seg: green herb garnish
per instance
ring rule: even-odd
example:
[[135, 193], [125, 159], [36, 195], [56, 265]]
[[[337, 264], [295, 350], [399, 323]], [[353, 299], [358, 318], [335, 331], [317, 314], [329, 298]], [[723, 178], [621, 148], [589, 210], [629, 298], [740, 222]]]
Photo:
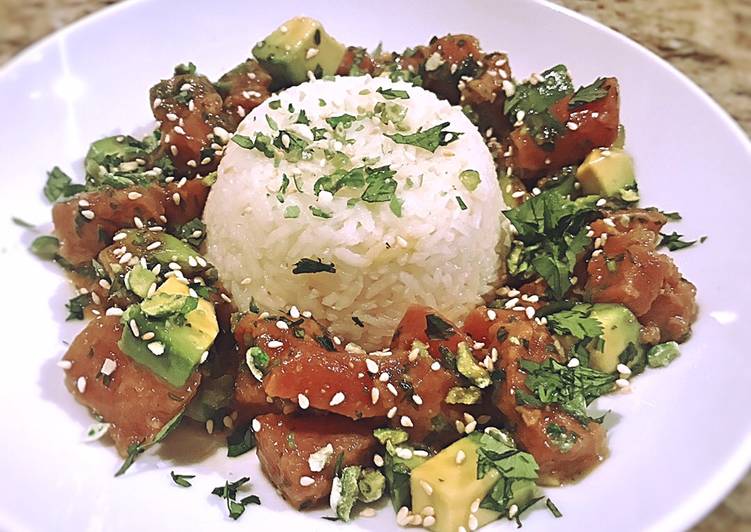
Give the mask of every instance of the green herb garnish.
[[171, 470], [170, 475], [174, 483], [182, 487], [191, 487], [192, 485], [188, 480], [195, 478], [195, 475], [189, 475], [177, 474]]
[[451, 123], [445, 122], [424, 130], [420, 127], [415, 133], [409, 134], [403, 134], [399, 133], [393, 134], [386, 134], [384, 135], [398, 144], [412, 145], [429, 151], [433, 154], [439, 146], [445, 146], [458, 139], [464, 133], [449, 131], [444, 131]]
[[664, 247], [671, 251], [681, 250], [692, 246], [698, 243], [702, 243], [707, 237], [703, 237], [697, 240], [691, 241], [683, 240], [684, 235], [674, 232], [670, 234], [659, 233], [662, 238], [658, 246], [658, 248]]
[[426, 317], [426, 327], [425, 332], [429, 339], [434, 340], [445, 340], [453, 336], [455, 332], [451, 324], [442, 319], [441, 317], [435, 314], [428, 314]]
[[408, 92], [403, 90], [388, 89], [378, 88], [376, 91], [377, 93], [382, 95], [385, 99], [389, 100], [398, 99], [410, 99]]
[[334, 263], [325, 263], [319, 259], [315, 260], [308, 258], [301, 258], [294, 266], [292, 273], [297, 274], [318, 273], [322, 272], [331, 273], [336, 273], [336, 269]]
[[580, 87], [573, 95], [569, 101], [568, 105], [570, 109], [575, 108], [584, 104], [591, 103], [604, 97], [608, 94], [608, 90], [602, 87], [605, 80], [604, 78], [597, 78], [592, 84]]

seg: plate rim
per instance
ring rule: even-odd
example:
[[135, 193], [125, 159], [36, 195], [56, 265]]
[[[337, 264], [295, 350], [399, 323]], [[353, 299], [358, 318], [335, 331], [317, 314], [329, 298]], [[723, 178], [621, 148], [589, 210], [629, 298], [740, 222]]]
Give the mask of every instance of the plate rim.
[[[751, 431], [749, 431], [720, 467], [715, 470], [710, 480], [673, 508], [665, 512], [649, 529], [657, 531], [666, 530], [686, 530], [695, 525], [719, 506], [751, 470]], [[751, 158], [751, 138], [734, 118], [707, 92], [686, 74], [651, 50], [624, 34], [595, 19], [549, 0], [525, 0], [531, 3], [558, 13], [601, 32], [658, 64], [712, 110], [740, 147]], [[0, 83], [10, 80], [13, 71], [20, 69], [36, 53], [74, 32], [112, 16], [137, 4], [151, 3], [156, 0], [124, 0], [94, 11], [24, 47], [10, 58], [0, 69]]]

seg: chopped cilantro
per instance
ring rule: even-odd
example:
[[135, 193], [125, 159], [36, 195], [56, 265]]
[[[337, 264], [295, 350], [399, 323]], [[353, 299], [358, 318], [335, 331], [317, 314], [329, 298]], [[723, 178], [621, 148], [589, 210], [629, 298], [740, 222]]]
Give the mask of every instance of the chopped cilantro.
[[445, 340], [453, 336], [455, 332], [451, 324], [442, 319], [441, 317], [435, 314], [428, 314], [426, 317], [426, 327], [425, 332], [429, 339], [434, 340]]
[[669, 234], [659, 233], [662, 238], [657, 248], [666, 247], [668, 250], [673, 251], [684, 249], [692, 246], [699, 242], [703, 242], [707, 237], [702, 237], [701, 239], [692, 241], [683, 240], [684, 235], [675, 232]]
[[315, 260], [308, 258], [301, 258], [294, 266], [292, 273], [296, 274], [317, 273], [321, 272], [336, 273], [336, 269], [334, 263], [324, 263], [321, 259]]
[[563, 515], [557, 507], [550, 498], [546, 498], [546, 506], [550, 511], [555, 518], [559, 518]]
[[680, 350], [678, 344], [673, 341], [672, 341], [652, 346], [647, 353], [647, 359], [648, 365], [652, 368], [664, 367], [668, 365], [680, 355]]
[[278, 125], [276, 122], [270, 115], [266, 114], [265, 117], [267, 123], [272, 130], [273, 131], [278, 131], [279, 129]]
[[385, 99], [389, 100], [398, 99], [410, 99], [408, 92], [402, 90], [388, 89], [378, 88], [376, 91], [377, 93], [382, 95]]
[[225, 499], [230, 518], [234, 520], [238, 519], [244, 512], [247, 505], [252, 504], [261, 504], [260, 497], [254, 495], [250, 495], [243, 498], [237, 502], [237, 492], [242, 486], [250, 481], [250, 477], [243, 477], [234, 482], [225, 481], [224, 486], [220, 486], [213, 489], [211, 493], [223, 499]]
[[27, 229], [35, 229], [35, 225], [20, 218], [16, 217], [11, 217], [11, 219], [12, 223], [20, 227]]
[[384, 135], [398, 144], [412, 145], [430, 151], [431, 153], [435, 152], [438, 147], [445, 146], [458, 139], [464, 133], [449, 131], [443, 131], [451, 124], [448, 122], [444, 122], [425, 130], [419, 128], [415, 133], [409, 134], [403, 134], [399, 133], [393, 134], [386, 134]]
[[287, 206], [285, 209], [284, 214], [284, 218], [288, 218], [289, 219], [294, 218], [298, 218], [300, 214], [300, 208], [297, 206], [291, 205], [293, 206]]
[[678, 221], [682, 220], [682, 216], [677, 212], [668, 212], [660, 211], [668, 220], [673, 221]]
[[309, 206], [309, 208], [312, 214], [317, 217], [325, 219], [329, 219], [333, 217], [333, 213], [324, 210], [314, 206]]
[[188, 480], [195, 478], [195, 475], [189, 475], [177, 474], [171, 470], [170, 475], [174, 483], [182, 487], [191, 487], [192, 485]]
[[600, 323], [597, 319], [591, 317], [589, 313], [589, 306], [582, 306], [568, 310], [564, 310], [554, 313], [546, 315], [549, 328], [555, 333], [561, 335], [571, 335], [580, 340], [587, 338], [595, 338], [600, 337], [603, 333], [602, 327]]
[[250, 422], [246, 424], [236, 427], [226, 440], [227, 446], [227, 457], [235, 457], [240, 456], [253, 449], [256, 445], [255, 435]]
[[310, 125], [310, 121], [306, 114], [305, 110], [303, 108], [299, 113], [298, 117], [295, 123], [306, 125]]
[[504, 212], [516, 229], [518, 234], [507, 259], [509, 273], [526, 280], [539, 275], [546, 281], [553, 298], [561, 299], [571, 286], [571, 276], [577, 261], [577, 256], [591, 243], [591, 237], [587, 236], [586, 224], [596, 216], [595, 196], [587, 196], [573, 201], [562, 196], [555, 190], [549, 190], [531, 198], [517, 207]]
[[71, 177], [64, 173], [59, 167], [55, 166], [48, 174], [48, 178], [43, 190], [45, 196], [50, 202], [54, 202], [60, 199], [72, 196], [84, 190], [84, 185], [77, 184], [73, 184]]
[[206, 227], [200, 218], [194, 218], [188, 222], [177, 227], [173, 235], [186, 242], [192, 246], [199, 247], [206, 237]]
[[332, 129], [336, 129], [340, 124], [345, 129], [349, 128], [353, 122], [358, 119], [354, 116], [349, 114], [344, 114], [333, 117], [326, 118], [326, 122], [329, 124]]
[[467, 210], [468, 207], [460, 196], [456, 196], [456, 199], [459, 206], [461, 210]]
[[373, 168], [366, 167], [366, 175], [365, 180], [366, 188], [360, 197], [367, 202], [390, 202], [393, 198], [397, 187], [397, 183], [392, 177], [397, 173], [388, 166]]
[[179, 424], [183, 416], [183, 412], [180, 412], [173, 418], [166, 423], [157, 433], [150, 442], [146, 443], [142, 442], [129, 445], [127, 452], [127, 457], [121, 466], [115, 474], [116, 477], [125, 473], [132, 465], [140, 454], [142, 454], [148, 449], [164, 440]]
[[459, 177], [461, 182], [467, 190], [472, 191], [476, 190], [481, 181], [479, 172], [472, 169], [468, 169], [461, 172]]
[[197, 72], [197, 68], [195, 64], [190, 62], [186, 64], [183, 63], [179, 64], [174, 67], [174, 75], [192, 75]]
[[519, 367], [528, 374], [525, 383], [532, 393], [532, 395], [517, 389], [516, 397], [519, 404], [539, 407], [548, 404], [559, 404], [561, 408], [576, 418], [581, 423], [585, 425], [592, 420], [587, 413], [587, 407], [593, 400], [613, 390], [617, 376], [581, 366], [570, 368], [557, 362], [551, 358], [542, 363], [538, 363], [523, 359], [519, 361]]
[[591, 103], [604, 97], [608, 94], [608, 90], [602, 87], [605, 78], [597, 78], [592, 84], [580, 87], [573, 95], [569, 101], [568, 105], [570, 109], [575, 108], [584, 104]]
[[274, 100], [268, 103], [270, 109], [275, 110], [279, 109], [281, 107], [281, 103], [280, 100]]
[[66, 321], [83, 319], [85, 309], [92, 301], [91, 295], [88, 292], [71, 298], [65, 306], [68, 311], [68, 316], [66, 317]]

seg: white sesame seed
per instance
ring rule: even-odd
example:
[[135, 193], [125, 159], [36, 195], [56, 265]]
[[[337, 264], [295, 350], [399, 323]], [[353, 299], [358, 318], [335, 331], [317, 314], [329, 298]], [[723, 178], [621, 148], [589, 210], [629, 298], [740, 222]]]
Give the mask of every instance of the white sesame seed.
[[524, 191], [515, 191], [517, 192], [513, 192], [511, 195], [512, 198], [517, 199], [522, 197], [526, 194], [525, 193]]
[[[203, 352], [199, 361], [199, 365], [205, 363], [208, 358], [209, 354], [209, 350], [207, 350]], [[143, 339], [147, 339], [146, 336], [148, 334], [150, 335], [149, 339], [153, 338], [154, 334], [152, 333], [146, 333], [143, 337]]]
[[139, 337], [140, 336], [140, 332], [137, 323], [135, 319], [131, 319], [130, 321], [129, 319], [129, 326], [132, 332], [135, 337]]
[[124, 312], [123, 309], [121, 309], [117, 307], [110, 307], [105, 311], [105, 315], [108, 316], [122, 316]]
[[232, 302], [231, 298], [225, 293], [221, 293], [220, 296], [225, 302], [230, 303]]
[[461, 465], [465, 461], [466, 457], [466, 453], [462, 450], [461, 449], [456, 453], [455, 460], [455, 461], [457, 465]]
[[331, 406], [335, 406], [340, 404], [344, 402], [345, 398], [345, 394], [342, 392], [337, 392], [332, 398], [330, 401], [329, 405]]
[[383, 372], [379, 377], [379, 381], [384, 383], [388, 381], [390, 377], [389, 373], [385, 372]]
[[412, 427], [414, 426], [412, 421], [410, 417], [408, 416], [401, 416], [400, 420], [400, 424], [404, 427]]
[[156, 342], [151, 342], [147, 344], [147, 347], [154, 355], [159, 356], [163, 354], [165, 350], [164, 346], [161, 342], [155, 341]]
[[397, 407], [395, 406], [393, 406], [387, 413], [387, 418], [392, 419], [395, 415], [397, 411]]
[[625, 377], [629, 376], [632, 374], [632, 370], [626, 365], [621, 363], [617, 365], [616, 369], [619, 373], [620, 374]]
[[479, 527], [479, 523], [477, 518], [475, 514], [470, 514], [468, 521], [468, 527], [470, 531], [475, 531]]
[[615, 384], [620, 388], [625, 388], [629, 386], [630, 384], [629, 380], [624, 378], [620, 378], [615, 381]]
[[518, 512], [518, 507], [516, 504], [512, 504], [509, 508], [508, 511], [508, 515], [509, 519], [512, 519]]
[[92, 291], [91, 294], [91, 298], [93, 303], [97, 305], [101, 303], [101, 301], [100, 297], [97, 293]]
[[374, 387], [372, 388], [371, 389], [371, 400], [374, 405], [378, 402], [380, 396], [380, 392], [378, 388]]
[[392, 395], [397, 396], [398, 394], [397, 390], [396, 389], [392, 383], [388, 383], [387, 386], [387, 388]]
[[359, 512], [359, 517], [373, 517], [376, 515], [376, 511], [373, 507], [368, 507], [363, 509]]
[[476, 429], [477, 423], [476, 421], [472, 421], [467, 424], [466, 424], [464, 432], [467, 434], [470, 434]]
[[488, 309], [486, 313], [489, 320], [495, 320], [497, 317], [497, 315], [495, 311], [491, 309]]
[[420, 395], [416, 394], [415, 393], [412, 397], [413, 402], [418, 406], [423, 404], [423, 400]]
[[480, 498], [476, 498], [472, 503], [470, 507], [470, 512], [473, 513], [477, 513], [481, 502]]
[[260, 432], [261, 428], [261, 424], [259, 420], [254, 418], [251, 423], [253, 431], [257, 433]]
[[377, 363], [371, 359], [365, 359], [366, 366], [369, 372], [373, 374], [377, 374], [379, 371], [379, 367]]
[[304, 410], [308, 408], [310, 404], [308, 399], [306, 395], [305, 395], [301, 393], [297, 396], [298, 400], [298, 406]]
[[440, 363], [439, 361], [434, 361], [431, 365], [431, 369], [434, 371], [436, 371], [440, 369], [441, 368]]
[[599, 207], [600, 207], [604, 206], [607, 202], [605, 198], [601, 198], [596, 202], [596, 206]]
[[90, 220], [94, 219], [95, 215], [95, 213], [91, 210], [82, 210], [80, 213], [83, 217], [89, 220]]
[[435, 515], [435, 511], [434, 507], [429, 505], [430, 506], [425, 506], [421, 512], [422, 515], [427, 517]]
[[276, 327], [281, 330], [288, 330], [289, 328], [288, 324], [284, 321], [282, 320], [280, 320], [275, 323]]
[[397, 524], [400, 526], [404, 526], [408, 524], [409, 518], [409, 510], [406, 506], [402, 506], [397, 513], [396, 518]]
[[87, 381], [85, 376], [79, 376], [76, 382], [77, 389], [80, 394], [84, 394], [86, 390], [87, 385]]
[[64, 370], [68, 370], [72, 368], [73, 363], [69, 360], [59, 360], [61, 361], [57, 362], [57, 366]]
[[432, 526], [436, 523], [436, 519], [434, 516], [430, 515], [425, 517], [424, 517], [422, 525], [426, 528], [430, 528]]
[[460, 420], [456, 420], [455, 423], [455, 427], [458, 433], [463, 434], [464, 432], [465, 427], [463, 422]]
[[312, 312], [308, 311], [304, 311], [301, 314], [304, 318], [308, 318], [306, 319], [312, 318]]
[[267, 346], [272, 349], [278, 348], [283, 346], [283, 342], [277, 340], [273, 340], [268, 342]]
[[400, 458], [407, 460], [411, 459], [413, 456], [413, 452], [411, 449], [403, 447], [397, 447], [395, 450], [396, 455]]
[[[296, 319], [300, 318], [300, 312], [296, 306], [292, 306], [289, 311], [289, 314], [291, 318]], [[244, 284], [250, 284], [250, 279], [247, 278], [243, 280], [243, 282], [247, 280], [249, 282]]]
[[300, 485], [304, 487], [307, 487], [312, 485], [316, 482], [315, 481], [312, 477], [306, 476], [301, 476], [299, 480]]
[[578, 358], [571, 358], [567, 364], [567, 367], [571, 368], [575, 368], [579, 366], [580, 364], [580, 362]]
[[333, 338], [332, 339], [334, 344], [338, 346], [341, 345], [342, 341], [341, 340], [338, 336], [333, 336]]
[[231, 416], [227, 415], [228, 416], [224, 416], [222, 420], [223, 424], [226, 428], [231, 429], [233, 428], [234, 422], [233, 418]]
[[174, 192], [172, 195], [172, 200], [174, 204], [179, 206], [181, 201], [181, 197], [179, 193], [178, 192]]
[[580, 127], [575, 123], [570, 121], [566, 123], [566, 126], [569, 130], [574, 131], [578, 129]]
[[433, 494], [433, 488], [427, 481], [420, 479], [419, 483], [424, 492], [429, 496]]
[[536, 311], [535, 308], [530, 306], [531, 307], [526, 307], [525, 313], [526, 312], [527, 319], [532, 319], [535, 315]]

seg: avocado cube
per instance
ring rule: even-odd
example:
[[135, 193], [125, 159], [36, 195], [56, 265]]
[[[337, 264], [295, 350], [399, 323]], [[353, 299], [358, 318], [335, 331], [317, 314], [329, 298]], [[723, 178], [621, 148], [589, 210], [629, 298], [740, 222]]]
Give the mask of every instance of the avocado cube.
[[577, 179], [580, 183], [582, 191], [586, 194], [595, 194], [603, 197], [616, 198], [631, 202], [639, 199], [636, 193], [636, 184], [633, 160], [627, 152], [618, 148], [598, 148], [591, 151], [577, 171]]
[[431, 511], [425, 509], [431, 506], [435, 522], [427, 528], [437, 532], [455, 532], [462, 527], [469, 531], [470, 516], [475, 515], [478, 527], [502, 517], [498, 512], [482, 508], [472, 511], [477, 505], [477, 500], [482, 501], [499, 479], [499, 472], [492, 469], [481, 479], [477, 479], [478, 439], [469, 436], [461, 439], [451, 445], [413, 470], [411, 474], [412, 511], [416, 514], [430, 515]]
[[334, 75], [346, 51], [345, 47], [326, 33], [319, 21], [307, 17], [296, 17], [281, 25], [278, 29], [254, 46], [252, 54], [273, 78], [271, 89], [275, 90], [308, 81], [308, 72], [313, 72], [317, 78], [327, 75]]
[[[149, 151], [145, 143], [138, 140], [131, 136], [120, 135], [103, 138], [92, 143], [85, 157], [85, 164], [86, 173], [96, 181], [102, 178], [106, 172], [121, 171], [126, 172], [136, 170], [138, 166], [135, 159], [148, 157]], [[132, 168], [127, 167], [132, 162]], [[102, 173], [102, 167], [106, 169]]]
[[574, 309], [580, 308], [586, 311], [589, 307], [589, 316], [597, 320], [601, 326], [603, 331], [602, 340], [588, 343], [587, 349], [590, 355], [590, 367], [608, 373], [615, 372], [618, 364], [623, 363], [630, 367], [633, 372], [637, 373], [643, 370], [645, 361], [644, 349], [640, 344], [640, 325], [636, 317], [627, 307], [617, 304], [576, 305]]
[[[183, 386], [195, 368], [200, 362], [205, 352], [209, 350], [219, 331], [215, 310], [211, 303], [198, 297], [196, 307], [175, 319], [170, 318], [160, 319], [152, 317], [158, 313], [152, 304], [152, 300], [176, 300], [164, 296], [189, 296], [189, 290], [186, 285], [172, 276], [160, 286], [152, 298], [148, 298], [140, 305], [131, 305], [121, 319], [126, 326], [118, 345], [123, 352], [139, 363], [147, 367], [154, 373], [176, 387]], [[143, 335], [149, 332], [153, 333], [154, 337], [148, 340], [143, 340]], [[134, 332], [131, 320], [135, 322], [138, 335]], [[143, 303], [147, 305], [148, 314], [142, 308]]]

